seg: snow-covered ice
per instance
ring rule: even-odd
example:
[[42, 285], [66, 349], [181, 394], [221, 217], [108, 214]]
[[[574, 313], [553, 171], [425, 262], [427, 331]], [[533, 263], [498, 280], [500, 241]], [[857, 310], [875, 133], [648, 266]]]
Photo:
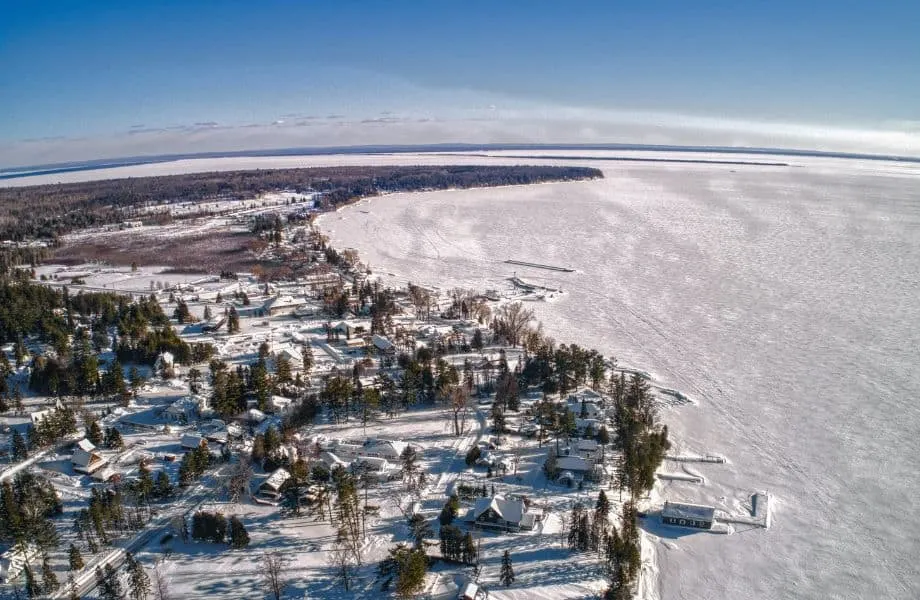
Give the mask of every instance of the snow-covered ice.
[[[653, 529], [657, 592], [661, 598], [916, 598], [920, 592], [920, 528], [909, 515], [920, 490], [913, 459], [920, 451], [920, 409], [915, 401], [920, 393], [920, 166], [884, 162], [784, 157], [789, 167], [609, 163], [592, 162], [605, 171], [605, 180], [495, 189], [389, 195], [322, 216], [321, 225], [337, 245], [357, 248], [377, 272], [440, 287], [500, 288], [511, 274], [566, 292], [554, 302], [532, 304], [547, 331], [561, 341], [596, 347], [637, 368], [652, 371], [661, 384], [687, 394], [695, 403], [662, 408], [679, 455], [721, 455], [726, 464], [692, 464], [705, 483], [675, 480], [660, 483], [660, 498], [709, 504], [730, 515], [750, 511], [751, 495], [763, 489], [772, 493], [772, 528], [736, 527], [734, 536]], [[571, 266], [575, 273], [559, 273], [503, 264], [508, 259]], [[681, 463], [667, 462], [664, 469], [679, 472]]]

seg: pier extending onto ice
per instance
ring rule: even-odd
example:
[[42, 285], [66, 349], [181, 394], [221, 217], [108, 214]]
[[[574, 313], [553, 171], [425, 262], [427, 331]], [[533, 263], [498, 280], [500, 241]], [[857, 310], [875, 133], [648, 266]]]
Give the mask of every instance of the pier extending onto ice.
[[563, 267], [542, 264], [523, 261], [511, 260], [506, 260], [505, 263], [514, 265], [530, 267], [561, 272], [571, 273], [575, 271], [574, 269]]

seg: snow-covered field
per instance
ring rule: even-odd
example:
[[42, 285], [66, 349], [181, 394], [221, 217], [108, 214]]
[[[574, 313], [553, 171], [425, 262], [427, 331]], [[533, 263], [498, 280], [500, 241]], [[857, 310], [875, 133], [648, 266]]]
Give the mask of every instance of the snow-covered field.
[[[664, 410], [678, 454], [721, 454], [728, 464], [665, 463], [665, 470], [702, 475], [703, 484], [678, 480], [664, 481], [659, 492], [664, 499], [705, 502], [735, 515], [750, 510], [750, 494], [766, 489], [775, 495], [771, 530], [736, 525], [734, 536], [654, 529], [661, 598], [916, 598], [920, 592], [920, 528], [909, 515], [920, 492], [914, 460], [920, 451], [919, 369], [920, 323], [920, 167], [895, 163], [786, 157], [789, 167], [591, 162], [605, 171], [606, 180], [510, 188], [393, 195], [361, 203], [320, 218], [336, 245], [357, 248], [377, 272], [441, 287], [503, 288], [514, 271], [525, 280], [566, 291], [552, 302], [532, 303], [547, 330], [561, 341], [593, 346], [655, 376], [657, 380], [690, 396], [697, 404]], [[575, 273], [561, 273], [504, 264], [506, 258], [574, 268]]]

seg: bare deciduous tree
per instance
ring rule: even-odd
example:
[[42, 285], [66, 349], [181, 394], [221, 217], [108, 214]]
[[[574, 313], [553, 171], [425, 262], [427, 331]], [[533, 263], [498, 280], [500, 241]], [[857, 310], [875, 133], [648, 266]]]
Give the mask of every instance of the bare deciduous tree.
[[449, 395], [451, 411], [453, 416], [454, 432], [456, 436], [460, 436], [464, 433], [467, 414], [468, 412], [468, 404], [469, 396], [464, 386], [454, 386], [449, 390]]
[[152, 582], [153, 593], [156, 600], [170, 600], [170, 596], [168, 586], [168, 581], [164, 573], [161, 568], [161, 562], [159, 561], [154, 564]]
[[341, 581], [346, 592], [350, 590], [351, 581], [353, 576], [352, 571], [355, 565], [354, 554], [347, 544], [343, 543], [337, 542], [330, 553], [328, 559], [331, 566], [332, 566], [337, 578]]
[[431, 296], [428, 291], [418, 286], [412, 285], [411, 282], [408, 286], [410, 304], [411, 303], [415, 309], [417, 319], [420, 319], [424, 316], [430, 316]]
[[239, 461], [235, 463], [226, 477], [224, 484], [229, 500], [234, 503], [238, 502], [248, 490], [253, 471], [249, 458], [242, 454]]
[[530, 322], [534, 320], [534, 314], [532, 310], [525, 308], [522, 302], [514, 302], [505, 305], [500, 308], [497, 315], [497, 324], [500, 334], [504, 336], [515, 348], [521, 340]]
[[286, 585], [284, 577], [284, 556], [279, 552], [264, 552], [260, 561], [261, 575], [264, 587], [269, 594], [276, 600], [280, 600]]

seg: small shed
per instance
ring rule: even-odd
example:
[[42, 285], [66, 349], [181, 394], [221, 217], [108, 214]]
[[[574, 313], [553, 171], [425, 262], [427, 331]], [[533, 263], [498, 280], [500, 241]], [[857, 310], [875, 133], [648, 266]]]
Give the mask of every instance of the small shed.
[[714, 507], [703, 505], [680, 503], [675, 503], [666, 501], [661, 513], [661, 519], [664, 524], [703, 529], [711, 529], [713, 524], [715, 511]]

